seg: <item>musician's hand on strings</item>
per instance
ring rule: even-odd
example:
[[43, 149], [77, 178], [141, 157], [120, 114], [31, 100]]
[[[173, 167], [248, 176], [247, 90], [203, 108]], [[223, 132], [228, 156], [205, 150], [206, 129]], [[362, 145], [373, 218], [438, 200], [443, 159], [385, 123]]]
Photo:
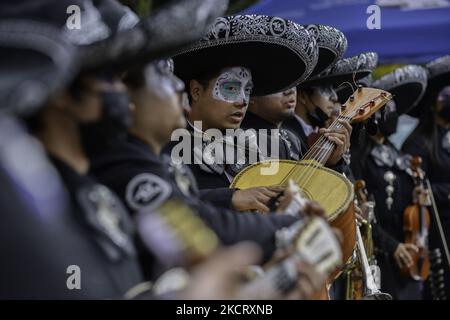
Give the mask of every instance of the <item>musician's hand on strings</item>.
[[238, 190], [233, 193], [232, 200], [232, 204], [234, 209], [238, 211], [257, 211], [263, 213], [269, 213], [270, 211], [268, 204], [271, 200], [279, 195], [283, 191], [283, 187], [274, 186], [272, 187], [259, 187], [242, 190]]
[[187, 288], [180, 292], [178, 298], [183, 299], [202, 300], [206, 299], [211, 300], [222, 299], [220, 300], [234, 299], [239, 297], [245, 267], [259, 263], [261, 253], [260, 249], [255, 245], [250, 243], [241, 243], [229, 248], [220, 250], [210, 257], [205, 261], [194, 268], [191, 273], [191, 277]]
[[331, 155], [326, 164], [328, 166], [335, 166], [340, 160], [345, 152], [349, 149], [350, 145], [350, 138], [352, 130], [351, 126], [348, 122], [341, 120], [337, 120], [342, 124], [343, 128], [334, 128], [330, 129], [322, 128], [318, 132], [322, 134], [330, 141], [333, 142], [336, 146], [331, 154]]
[[316, 270], [315, 266], [304, 262], [297, 265], [298, 278], [297, 282], [297, 286], [293, 292], [289, 293], [286, 297], [287, 299], [304, 300], [309, 300], [316, 299], [325, 285], [326, 280], [326, 276]]
[[418, 248], [414, 244], [404, 243], [400, 243], [397, 247], [394, 253], [394, 257], [396, 262], [399, 267], [399, 268], [408, 267], [412, 266], [413, 262], [413, 259], [411, 253], [416, 253], [418, 252]]

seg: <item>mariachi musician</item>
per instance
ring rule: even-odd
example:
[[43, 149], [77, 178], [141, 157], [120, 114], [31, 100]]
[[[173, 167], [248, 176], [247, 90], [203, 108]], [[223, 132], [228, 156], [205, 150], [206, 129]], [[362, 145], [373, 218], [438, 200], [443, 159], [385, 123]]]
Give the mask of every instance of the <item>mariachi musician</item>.
[[411, 115], [419, 118], [420, 122], [417, 128], [404, 144], [403, 151], [420, 156], [423, 161], [423, 167], [429, 178], [431, 185], [431, 189], [439, 212], [432, 214], [432, 221], [436, 221], [434, 214], [438, 214], [442, 223], [443, 236], [447, 239], [442, 239], [437, 223], [431, 223], [430, 240], [430, 251], [437, 257], [432, 262], [432, 270], [426, 292], [426, 298], [445, 299], [450, 297], [450, 272], [448, 259], [445, 252], [443, 241], [449, 246], [450, 226], [450, 54], [429, 62], [426, 66], [428, 73], [428, 84], [426, 92], [420, 103], [421, 107], [411, 111]]
[[[243, 168], [236, 161], [229, 163], [215, 153], [211, 157], [213, 161], [208, 162], [208, 156], [204, 151], [215, 139], [207, 133], [209, 128], [224, 133], [228, 129], [239, 129], [246, 112], [250, 98], [250, 94], [265, 95], [291, 88], [306, 78], [316, 66], [318, 52], [315, 39], [306, 29], [290, 21], [276, 17], [242, 15], [218, 18], [205, 38], [173, 57], [175, 64], [175, 74], [184, 81], [189, 97], [190, 107], [187, 116], [188, 124], [187, 128], [191, 133], [191, 137], [199, 135], [203, 143], [197, 146], [194, 139], [191, 148], [191, 160], [190, 167], [202, 192], [211, 195], [207, 199], [219, 205], [243, 211], [251, 210], [268, 211], [267, 205], [270, 198], [278, 195], [279, 189], [258, 188], [251, 190], [236, 190], [228, 188], [235, 174]], [[270, 52], [272, 59], [269, 66], [266, 59], [257, 59], [262, 52]], [[174, 141], [165, 149], [171, 154], [178, 141]], [[243, 149], [236, 144], [231, 146], [238, 152]], [[172, 157], [180, 156], [177, 151]], [[194, 126], [201, 123], [201, 128]], [[224, 149], [229, 144], [223, 143]], [[277, 35], [282, 31], [282, 36]]]
[[[314, 141], [314, 137], [319, 132], [319, 128], [325, 128], [333, 116], [339, 115], [340, 106], [336, 92], [333, 87], [351, 83], [369, 75], [376, 66], [378, 59], [376, 53], [370, 52], [366, 52], [349, 58], [341, 59], [320, 74], [309, 78], [297, 87], [297, 98], [295, 112], [294, 116], [283, 122], [283, 128], [287, 129], [296, 135], [302, 143], [302, 150], [306, 151]], [[345, 163], [340, 157], [328, 164], [338, 171], [345, 171]], [[344, 132], [350, 134], [352, 130], [346, 127], [348, 132]], [[350, 143], [346, 140], [346, 148]]]
[[402, 154], [387, 138], [396, 131], [398, 116], [408, 111], [415, 106], [425, 91], [427, 78], [426, 70], [420, 66], [409, 65], [402, 68], [397, 69], [374, 82], [372, 86], [388, 91], [394, 95], [394, 99], [387, 104], [385, 108], [374, 115], [378, 130], [372, 136], [366, 135], [364, 143], [352, 146], [351, 150], [352, 156], [351, 168], [356, 178], [364, 179], [369, 193], [373, 195], [376, 203], [375, 212], [377, 223], [374, 229], [374, 240], [377, 251], [377, 258], [381, 271], [381, 290], [391, 294], [394, 299], [421, 299], [422, 283], [402, 275], [400, 269], [412, 264], [412, 253], [417, 250], [416, 246], [404, 243], [403, 224], [403, 213], [405, 208], [413, 202], [413, 195], [415, 188], [413, 179], [407, 172], [410, 165], [410, 156]]
[[[317, 64], [308, 79], [297, 87], [288, 88], [287, 90], [269, 95], [253, 95], [250, 100], [249, 107], [241, 126], [244, 129], [267, 130], [267, 151], [264, 155], [267, 157], [291, 160], [299, 160], [308, 149], [307, 140], [303, 141], [303, 137], [285, 127], [284, 124], [294, 119], [296, 108], [298, 104], [298, 87], [307, 82], [335, 64], [337, 60], [341, 58], [347, 48], [347, 41], [343, 33], [336, 29], [325, 25], [307, 25], [307, 30], [313, 34], [316, 38], [319, 51], [319, 56]], [[345, 129], [337, 130], [331, 134], [333, 141], [338, 140], [345, 145], [345, 131], [347, 131], [349, 136], [351, 130], [349, 126]], [[344, 150], [344, 145], [340, 148], [337, 148], [327, 165], [333, 168], [338, 163]], [[278, 155], [271, 152], [271, 139], [279, 139], [279, 151]], [[335, 101], [328, 100], [326, 101], [334, 107]], [[284, 70], [286, 72], [290, 66], [286, 66]]]

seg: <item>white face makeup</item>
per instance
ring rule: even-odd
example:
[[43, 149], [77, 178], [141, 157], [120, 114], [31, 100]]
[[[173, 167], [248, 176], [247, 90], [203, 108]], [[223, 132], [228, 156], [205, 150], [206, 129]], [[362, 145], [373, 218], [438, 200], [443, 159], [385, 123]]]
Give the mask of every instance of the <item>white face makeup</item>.
[[173, 61], [170, 59], [160, 59], [162, 60], [157, 60], [149, 64], [145, 67], [145, 77], [147, 85], [159, 98], [164, 99], [168, 99], [174, 95], [184, 90], [184, 83], [178, 78], [173, 74]]
[[247, 105], [250, 98], [250, 94], [253, 88], [253, 85], [251, 73], [249, 69], [242, 67], [234, 67], [225, 69], [223, 73], [219, 75], [214, 85], [212, 94], [214, 99], [230, 103], [234, 103], [238, 102]]

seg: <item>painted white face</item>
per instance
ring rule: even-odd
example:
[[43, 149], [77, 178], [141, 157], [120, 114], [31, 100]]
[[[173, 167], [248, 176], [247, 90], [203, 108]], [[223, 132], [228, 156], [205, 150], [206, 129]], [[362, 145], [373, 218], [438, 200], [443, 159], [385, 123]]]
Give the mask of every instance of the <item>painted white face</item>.
[[219, 76], [216, 81], [214, 85], [212, 94], [214, 99], [222, 101], [229, 103], [244, 103], [246, 106], [248, 103], [250, 98], [250, 94], [253, 88], [253, 85], [251, 73], [249, 69], [242, 67], [234, 67], [225, 69]]

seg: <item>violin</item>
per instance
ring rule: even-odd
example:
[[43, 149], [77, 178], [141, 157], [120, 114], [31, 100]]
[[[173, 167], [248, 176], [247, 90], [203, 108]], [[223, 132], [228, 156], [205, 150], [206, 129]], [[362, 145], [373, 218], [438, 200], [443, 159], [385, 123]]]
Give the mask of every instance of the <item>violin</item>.
[[[408, 243], [416, 245], [418, 249], [418, 253], [412, 253], [413, 263], [411, 267], [402, 267], [402, 272], [405, 276], [409, 276], [415, 280], [424, 281], [428, 278], [430, 269], [430, 264], [428, 248], [428, 234], [430, 223], [430, 213], [427, 207], [430, 205], [430, 200], [428, 195], [421, 194], [413, 199], [413, 204], [404, 209], [403, 226], [405, 237], [405, 243]], [[424, 188], [424, 173], [421, 167], [422, 159], [419, 157], [413, 157], [409, 171], [414, 179], [416, 187]]]

